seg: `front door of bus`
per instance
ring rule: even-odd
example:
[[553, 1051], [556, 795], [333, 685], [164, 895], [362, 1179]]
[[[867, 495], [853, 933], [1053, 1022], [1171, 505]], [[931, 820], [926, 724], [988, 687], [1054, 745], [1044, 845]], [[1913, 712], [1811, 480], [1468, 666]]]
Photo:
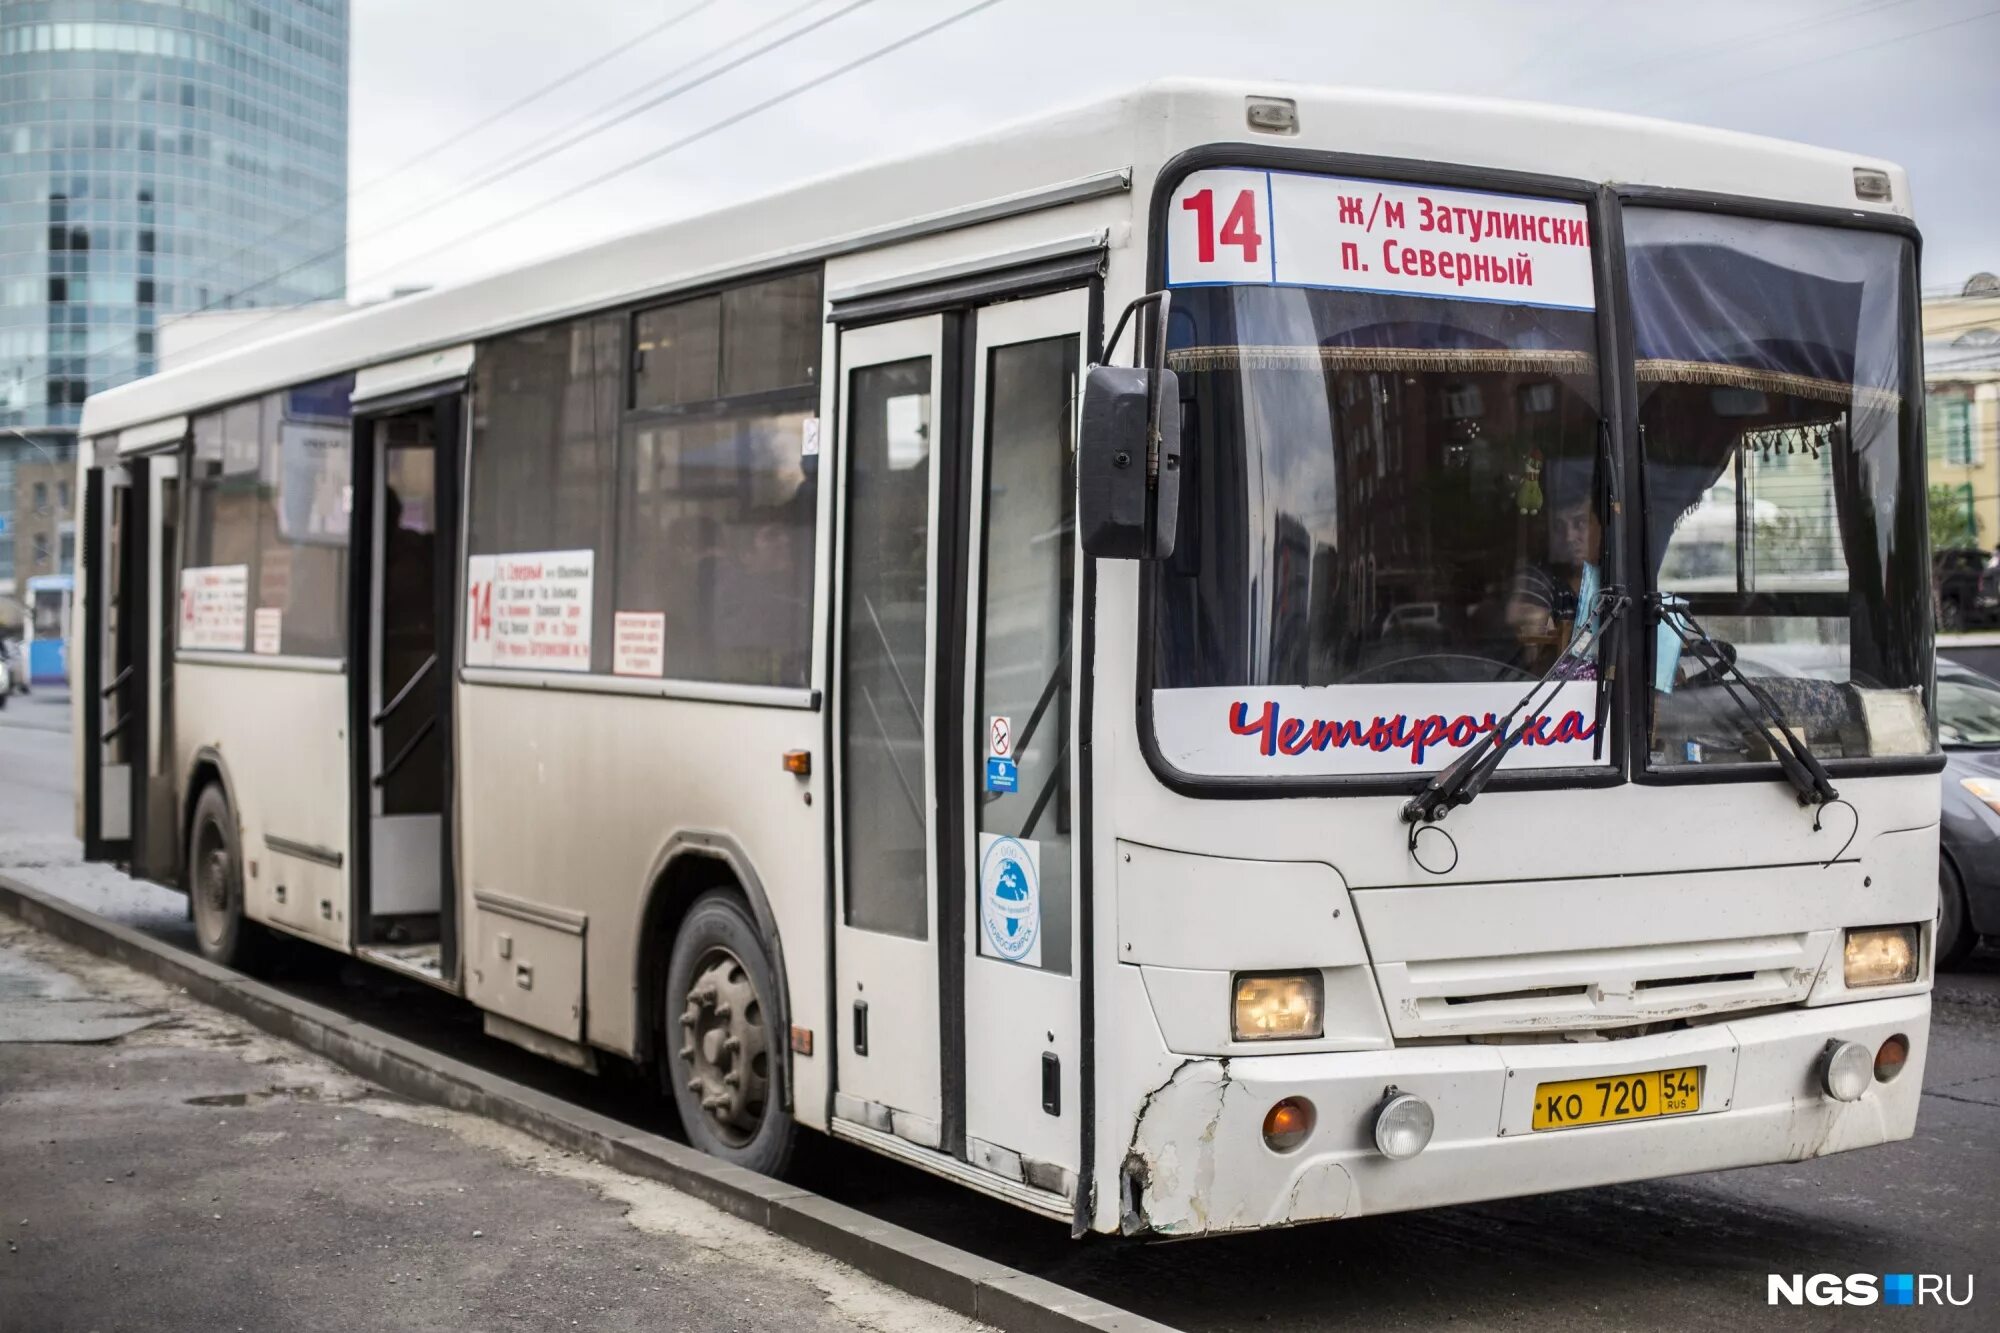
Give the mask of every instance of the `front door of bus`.
[[1072, 619], [1078, 574], [1072, 520], [1074, 422], [1089, 298], [1080, 290], [846, 331], [841, 340], [844, 545], [835, 691], [837, 926], [837, 1120], [939, 1150], [1030, 1191], [1051, 1209], [1073, 1193], [1079, 1157], [1077, 945]]
[[929, 317], [844, 333], [841, 344], [845, 530], [844, 577], [839, 603], [840, 658], [833, 701], [839, 810], [834, 843], [840, 906], [835, 938], [837, 1023], [845, 1033], [837, 1061], [836, 1117], [932, 1149], [946, 1146], [942, 1125], [939, 937], [939, 772], [935, 759], [940, 695], [937, 673], [940, 463], [936, 414], [945, 319]]

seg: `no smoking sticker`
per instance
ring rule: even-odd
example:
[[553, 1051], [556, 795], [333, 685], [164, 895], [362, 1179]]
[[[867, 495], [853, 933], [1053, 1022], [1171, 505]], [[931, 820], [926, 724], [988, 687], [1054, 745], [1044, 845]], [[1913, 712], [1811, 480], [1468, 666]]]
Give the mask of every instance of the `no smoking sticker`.
[[1011, 725], [1009, 717], [996, 715], [989, 719], [989, 757], [1006, 758], [1011, 757]]

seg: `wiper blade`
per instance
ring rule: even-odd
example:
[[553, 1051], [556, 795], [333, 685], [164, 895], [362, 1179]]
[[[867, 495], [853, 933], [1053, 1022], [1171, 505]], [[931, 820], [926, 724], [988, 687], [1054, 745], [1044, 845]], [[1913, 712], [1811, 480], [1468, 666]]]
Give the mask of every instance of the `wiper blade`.
[[[1733, 656], [1725, 652], [1690, 614], [1684, 597], [1655, 592], [1648, 595], [1648, 602], [1658, 623], [1665, 624], [1690, 650], [1703, 649], [1695, 655], [1720, 665], [1717, 681], [1736, 708], [1755, 723], [1769, 723], [1773, 754], [1789, 782], [1795, 787], [1801, 806], [1825, 805], [1840, 799], [1828, 770], [1796, 732], [1775, 701], [1738, 667]], [[1752, 700], [1747, 703], [1730, 682], [1733, 676]]]
[[[1611, 586], [1600, 591], [1583, 633], [1577, 634], [1541, 677], [1491, 730], [1486, 731], [1465, 753], [1439, 773], [1401, 808], [1401, 820], [1414, 826], [1441, 820], [1450, 810], [1471, 802], [1482, 790], [1534, 718], [1567, 680], [1557, 678], [1563, 667], [1594, 649], [1631, 601], [1622, 588]], [[1526, 710], [1529, 718], [1516, 730], [1513, 723]], [[1537, 696], [1553, 682], [1553, 688], [1536, 703]]]

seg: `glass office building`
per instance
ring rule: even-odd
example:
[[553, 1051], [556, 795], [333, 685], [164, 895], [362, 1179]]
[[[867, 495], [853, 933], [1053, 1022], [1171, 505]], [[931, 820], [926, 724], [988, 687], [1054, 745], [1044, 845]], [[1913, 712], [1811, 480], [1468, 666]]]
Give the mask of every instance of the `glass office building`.
[[[343, 295], [345, 268], [349, 14], [347, 0], [0, 0], [0, 490], [0, 540], [0, 596], [14, 580], [57, 570], [22, 568], [16, 522], [20, 487], [7, 484], [33, 460], [48, 463], [68, 455], [85, 396], [153, 371], [160, 325], [194, 310], [283, 305]], [[0, 600], [0, 624], [12, 608]]]

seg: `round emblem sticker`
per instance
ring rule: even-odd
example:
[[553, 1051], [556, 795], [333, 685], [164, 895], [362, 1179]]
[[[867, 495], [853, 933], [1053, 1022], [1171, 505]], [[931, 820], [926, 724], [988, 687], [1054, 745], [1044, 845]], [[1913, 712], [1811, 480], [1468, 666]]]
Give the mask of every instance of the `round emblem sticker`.
[[1013, 837], [988, 835], [991, 839], [983, 851], [980, 873], [982, 930], [990, 952], [1008, 961], [1036, 963], [1039, 958], [1040, 915], [1038, 849]]

